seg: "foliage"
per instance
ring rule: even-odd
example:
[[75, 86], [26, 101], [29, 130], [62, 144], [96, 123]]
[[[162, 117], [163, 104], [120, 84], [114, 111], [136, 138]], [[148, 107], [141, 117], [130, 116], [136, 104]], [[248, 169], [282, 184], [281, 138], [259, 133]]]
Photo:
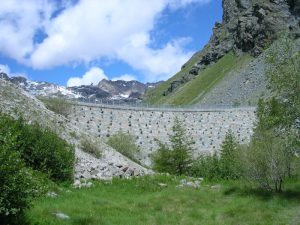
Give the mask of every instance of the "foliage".
[[184, 174], [188, 174], [192, 161], [192, 157], [191, 155], [193, 150], [192, 146], [194, 142], [187, 137], [185, 132], [186, 132], [181, 121], [176, 117], [174, 120], [174, 124], [172, 128], [173, 134], [169, 136], [170, 146], [166, 145], [168, 144], [159, 143], [159, 148], [153, 156], [153, 164], [154, 162], [153, 168], [160, 172], [168, 172], [168, 173], [181, 175]]
[[66, 100], [62, 98], [40, 98], [48, 109], [58, 114], [63, 116], [68, 117], [68, 116], [71, 112], [72, 105]]
[[32, 188], [31, 175], [30, 171], [26, 169], [24, 164], [20, 157], [19, 153], [11, 150], [11, 143], [16, 141], [14, 136], [6, 137], [8, 143], [4, 144], [1, 139], [0, 152], [0, 218], [1, 222], [7, 223], [11, 223], [22, 215], [24, 209], [28, 207], [33, 193], [31, 189]]
[[297, 118], [299, 119], [300, 111], [300, 52], [294, 52], [294, 46], [293, 41], [288, 38], [283, 38], [277, 45], [272, 52], [271, 51], [266, 59], [268, 66], [267, 75], [269, 83], [269, 86], [275, 95], [277, 100], [284, 106], [284, 110], [285, 116], [284, 124], [288, 126], [292, 125]]
[[101, 158], [102, 154], [102, 152], [99, 148], [99, 143], [96, 142], [84, 136], [81, 139], [81, 149], [85, 152], [90, 154], [96, 157], [97, 158]]
[[233, 133], [230, 129], [226, 135], [221, 147], [219, 154], [215, 151], [212, 155], [208, 154], [203, 154], [196, 160], [193, 163], [191, 175], [199, 177], [203, 177], [210, 180], [219, 179], [232, 180], [240, 178], [242, 175], [242, 168], [243, 154], [242, 147], [238, 143], [235, 138]]
[[248, 151], [247, 158], [247, 177], [251, 180], [259, 183], [261, 187], [267, 190], [278, 192], [282, 191], [283, 184], [284, 182], [292, 172], [291, 170], [293, 163], [297, 159], [292, 149], [289, 149], [289, 140], [285, 138], [278, 137], [272, 130], [267, 131], [263, 130], [265, 131], [256, 132], [255, 136], [252, 141]]
[[19, 150], [20, 144], [20, 133], [15, 130], [17, 122], [6, 116], [0, 114], [0, 220], [2, 224], [23, 224], [23, 211], [30, 206], [30, 202], [32, 198], [46, 191], [48, 183], [48, 181], [44, 175], [39, 172], [34, 171], [30, 168], [26, 167], [26, 165]]
[[115, 134], [114, 134], [108, 138], [107, 143], [110, 146], [116, 150], [120, 153], [132, 160], [136, 162], [137, 162], [136, 156], [140, 150], [139, 146], [136, 145], [134, 136], [131, 135], [127, 133], [121, 132], [123, 131], [119, 131]]
[[292, 42], [288, 39], [283, 39], [270, 51], [266, 61], [269, 64], [266, 73], [268, 78], [269, 86], [273, 94], [272, 98], [259, 101], [257, 113], [258, 121], [256, 125], [255, 132], [247, 153], [247, 161], [246, 176], [251, 180], [256, 182], [262, 187], [267, 190], [281, 192], [283, 188], [283, 184], [286, 178], [300, 173], [295, 169], [295, 165], [299, 164], [299, 160], [296, 156], [299, 152], [300, 145], [299, 142], [299, 133], [300, 127], [296, 125], [299, 120], [300, 110], [300, 55], [294, 51]]
[[37, 124], [27, 125], [22, 118], [15, 120], [8, 116], [0, 115], [0, 135], [2, 138], [4, 145], [11, 140], [8, 139], [9, 135], [14, 135], [16, 139], [14, 142], [10, 143], [12, 149], [19, 152], [21, 159], [25, 162], [26, 166], [30, 167], [35, 170], [40, 171], [48, 175], [53, 181], [71, 181], [73, 178], [73, 171], [75, 156], [73, 147], [63, 140], [55, 133], [49, 129], [44, 129]]
[[201, 155], [198, 159], [193, 162], [191, 170], [191, 175], [195, 177], [202, 177], [206, 179], [211, 180], [220, 179], [221, 177], [221, 170], [219, 161], [219, 157], [216, 152], [211, 155]]
[[237, 142], [233, 133], [230, 129], [226, 135], [224, 141], [221, 146], [220, 155], [220, 159], [219, 164], [220, 162], [220, 166], [221, 177], [224, 179], [238, 179], [240, 176], [241, 169], [240, 160], [239, 154], [241, 154], [241, 150], [239, 147], [238, 142]]

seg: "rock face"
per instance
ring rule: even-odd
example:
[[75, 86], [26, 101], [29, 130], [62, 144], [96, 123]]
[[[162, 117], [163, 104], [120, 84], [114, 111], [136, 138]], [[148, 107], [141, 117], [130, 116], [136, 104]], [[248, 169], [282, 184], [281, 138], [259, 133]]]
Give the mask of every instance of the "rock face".
[[158, 84], [156, 83], [148, 83], [144, 84], [140, 82], [136, 81], [124, 81], [122, 80], [112, 81], [104, 79], [98, 84], [98, 87], [102, 90], [107, 92], [114, 96], [119, 96], [123, 97], [136, 96], [140, 97], [145, 94], [146, 91], [150, 88], [154, 87]]
[[222, 23], [216, 23], [213, 29], [213, 34], [209, 42], [202, 51], [195, 53], [199, 58], [196, 63], [188, 73], [186, 73], [180, 78], [172, 82], [169, 88], [165, 91], [164, 95], [167, 95], [183, 84], [190, 81], [209, 65], [215, 63], [227, 53], [233, 51], [238, 54], [249, 53], [255, 57], [259, 56], [265, 49], [277, 39], [280, 34], [284, 32], [289, 34], [292, 37], [300, 37], [300, 0], [222, 0], [223, 12], [223, 19]]

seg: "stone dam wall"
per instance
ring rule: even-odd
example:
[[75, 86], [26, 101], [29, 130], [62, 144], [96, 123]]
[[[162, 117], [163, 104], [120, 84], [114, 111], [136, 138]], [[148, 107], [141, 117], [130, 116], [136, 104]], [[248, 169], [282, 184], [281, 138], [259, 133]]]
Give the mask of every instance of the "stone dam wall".
[[101, 105], [82, 103], [73, 105], [70, 117], [71, 123], [75, 124], [84, 132], [86, 132], [95, 137], [100, 137], [106, 139], [120, 130], [124, 132], [129, 133], [136, 138], [136, 144], [141, 147], [141, 152], [137, 153], [137, 158], [147, 165], [151, 165], [150, 154], [157, 150], [158, 146], [155, 139], [168, 143], [168, 135], [171, 134], [171, 129], [173, 125], [174, 118], [177, 117], [182, 121], [186, 129], [186, 134], [195, 141], [194, 149], [195, 148], [194, 156], [196, 157], [202, 153], [211, 153], [219, 150], [222, 143], [228, 130], [231, 129], [240, 143], [248, 143], [251, 137], [255, 120], [255, 108], [247, 107], [248, 108], [206, 109], [173, 109], [141, 108]]

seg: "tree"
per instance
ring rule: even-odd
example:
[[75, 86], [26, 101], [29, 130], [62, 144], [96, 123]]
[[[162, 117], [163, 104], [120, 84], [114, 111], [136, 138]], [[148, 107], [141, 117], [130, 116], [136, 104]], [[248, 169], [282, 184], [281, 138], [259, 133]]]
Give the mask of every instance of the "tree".
[[238, 144], [232, 131], [230, 130], [229, 130], [226, 135], [224, 141], [221, 146], [220, 155], [220, 159], [219, 164], [220, 162], [220, 167], [221, 177], [224, 179], [235, 179], [239, 178], [240, 174], [240, 170], [239, 165], [237, 154], [238, 146]]
[[194, 142], [186, 136], [186, 132], [181, 121], [176, 117], [174, 120], [174, 124], [172, 128], [172, 133], [169, 137], [170, 145], [159, 142], [159, 148], [155, 154], [153, 155], [154, 169], [160, 172], [167, 172], [179, 175], [188, 174], [190, 167], [191, 169], [193, 148], [192, 146]]
[[295, 46], [293, 43], [293, 41], [288, 38], [283, 38], [269, 53], [266, 59], [267, 65], [267, 70], [266, 72], [268, 80], [269, 87], [274, 95], [274, 98], [282, 105], [283, 109], [282, 121], [281, 125], [286, 127], [290, 127], [294, 124], [296, 120], [299, 120], [300, 112], [300, 52], [295, 52]]
[[278, 192], [282, 191], [283, 182], [287, 177], [295, 174], [294, 164], [299, 161], [295, 155], [299, 152], [300, 145], [299, 140], [300, 128], [299, 124], [300, 118], [300, 56], [299, 52], [295, 52], [292, 41], [288, 39], [281, 39], [272, 49], [269, 53], [266, 59], [267, 64], [267, 68], [266, 72], [268, 80], [268, 85], [273, 95], [271, 98], [259, 101], [257, 113], [258, 122], [257, 122], [253, 137], [247, 153], [247, 160], [248, 164], [246, 172], [248, 178], [259, 183], [265, 189]]
[[283, 185], [285, 178], [289, 175], [289, 171], [291, 162], [295, 156], [289, 151], [285, 148], [285, 140], [277, 136], [272, 130], [268, 131], [256, 131], [256, 135], [250, 145], [247, 156], [248, 158], [247, 163], [248, 161], [247, 177], [251, 180], [259, 183], [261, 187], [267, 190], [278, 192], [282, 192]]

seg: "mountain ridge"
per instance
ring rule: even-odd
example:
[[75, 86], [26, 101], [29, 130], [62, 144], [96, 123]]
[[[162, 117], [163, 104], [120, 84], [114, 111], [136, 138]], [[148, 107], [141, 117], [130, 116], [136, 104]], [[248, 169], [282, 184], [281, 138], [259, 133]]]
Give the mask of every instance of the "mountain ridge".
[[48, 82], [40, 82], [32, 81], [24, 77], [9, 77], [7, 74], [0, 71], [0, 78], [8, 81], [21, 87], [26, 91], [33, 95], [37, 96], [50, 97], [61, 97], [74, 100], [87, 101], [103, 101], [101, 100], [111, 101], [115, 100], [129, 102], [137, 102], [141, 100], [145, 94], [149, 89], [153, 88], [161, 82], [153, 83], [142, 83], [138, 81], [124, 81], [122, 80], [112, 81], [104, 79], [100, 81], [97, 85], [84, 85], [71, 87], [67, 87]]
[[[152, 104], [177, 104], [176, 101], [172, 101], [183, 89], [187, 89], [188, 84], [196, 81], [209, 67], [216, 67], [216, 63], [220, 61], [225, 56], [233, 52], [238, 60], [246, 54], [251, 56], [253, 60], [249, 60], [249, 64], [260, 56], [283, 34], [287, 35], [294, 40], [300, 38], [300, 2], [293, 0], [269, 0], [265, 1], [259, 0], [222, 0], [223, 14], [222, 22], [216, 22], [213, 29], [213, 33], [207, 45], [201, 50], [195, 53], [189, 61], [183, 65], [180, 71], [163, 84], [152, 90], [148, 93], [146, 101]], [[233, 93], [232, 96], [237, 95], [243, 91], [243, 89], [248, 88], [245, 84], [241, 84], [241, 89], [237, 93]], [[255, 79], [256, 74], [249, 69], [248, 74], [251, 79]], [[265, 82], [261, 74], [257, 74], [261, 82]], [[237, 100], [233, 98], [225, 103], [233, 103]], [[182, 104], [190, 104], [194, 101], [184, 102]], [[244, 103], [252, 99], [243, 99]], [[199, 95], [204, 90], [198, 90]], [[226, 77], [232, 70], [223, 76]], [[261, 68], [258, 73], [263, 73]], [[253, 92], [258, 90], [254, 87]], [[219, 85], [216, 82], [213, 86]], [[214, 104], [214, 101], [208, 103]]]

